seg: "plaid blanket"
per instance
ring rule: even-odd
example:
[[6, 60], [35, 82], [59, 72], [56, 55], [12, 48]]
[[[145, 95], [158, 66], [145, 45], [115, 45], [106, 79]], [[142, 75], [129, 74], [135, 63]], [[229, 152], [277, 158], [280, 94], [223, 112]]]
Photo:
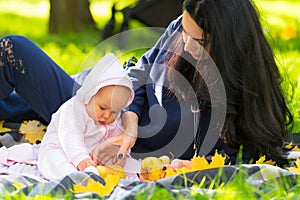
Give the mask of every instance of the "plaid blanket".
[[[246, 182], [252, 185], [258, 189], [267, 188], [266, 186], [273, 183], [272, 181], [285, 177], [284, 178], [288, 179], [291, 187], [295, 186], [298, 175], [294, 173], [275, 166], [263, 164], [261, 165], [251, 165], [229, 166], [198, 171], [167, 178], [152, 182], [144, 182], [121, 179], [119, 183], [110, 195], [105, 198], [108, 199], [133, 199], [136, 195], [141, 193], [145, 194], [149, 194], [153, 193], [155, 188], [158, 187], [165, 188], [175, 199], [178, 194], [188, 197], [192, 195], [192, 192], [202, 192], [209, 189], [213, 192], [213, 189], [210, 188], [213, 181], [218, 180], [222, 183], [226, 184], [233, 180], [235, 176], [239, 175], [244, 177]], [[102, 184], [105, 184], [104, 180], [99, 176], [90, 172], [75, 172], [77, 173], [72, 173], [57, 181], [42, 181], [25, 175], [3, 174], [0, 175], [0, 191], [1, 196], [5, 196], [5, 194], [16, 196], [17, 195], [25, 195], [26, 197], [47, 196], [76, 199], [89, 198], [101, 198], [97, 193], [82, 193], [76, 194], [72, 193], [74, 184], [86, 184], [88, 179], [90, 178]], [[203, 181], [205, 179], [206, 181], [202, 186], [196, 190], [192, 186]], [[18, 185], [22, 185], [22, 187], [18, 189]]]
[[[245, 164], [241, 165], [225, 166], [220, 168], [216, 168], [198, 171], [166, 178], [151, 182], [143, 182], [135, 180], [125, 179], [121, 179], [119, 183], [112, 192], [106, 199], [133, 199], [136, 195], [141, 194], [145, 196], [150, 195], [154, 192], [156, 188], [161, 188], [166, 189], [176, 200], [179, 195], [189, 198], [195, 193], [199, 193], [214, 194], [214, 185], [217, 179], [219, 184], [227, 184], [234, 180], [234, 177], [241, 176], [245, 182], [260, 190], [268, 191], [273, 189], [274, 181], [285, 179], [285, 187], [295, 187], [298, 182], [300, 174], [295, 173], [275, 166], [264, 164]], [[9, 166], [0, 165], [0, 199], [5, 198], [5, 196], [16, 196], [21, 195], [27, 198], [41, 196], [52, 196], [56, 198], [69, 199], [96, 198], [102, 198], [96, 193], [90, 192], [74, 193], [74, 185], [81, 184], [86, 185], [88, 180], [91, 179], [105, 185], [105, 181], [98, 175], [91, 172], [80, 172], [72, 173], [58, 180], [52, 181], [45, 180], [39, 173], [35, 165], [31, 163], [15, 163]], [[0, 141], [3, 146], [9, 147], [19, 143], [21, 138], [15, 130], [7, 134], [1, 134]], [[300, 151], [293, 151], [295, 145], [292, 145], [286, 152], [285, 156], [289, 159], [294, 160], [300, 157]], [[195, 188], [194, 185], [201, 185], [201, 187]]]

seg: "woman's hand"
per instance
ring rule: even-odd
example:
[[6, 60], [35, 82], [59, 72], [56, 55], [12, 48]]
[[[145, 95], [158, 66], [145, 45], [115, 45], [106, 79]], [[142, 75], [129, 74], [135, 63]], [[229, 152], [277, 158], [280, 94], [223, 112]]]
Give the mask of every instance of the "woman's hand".
[[85, 159], [79, 163], [77, 167], [79, 171], [82, 171], [86, 169], [87, 167], [92, 166], [96, 167], [96, 163], [90, 158], [87, 158]]
[[175, 159], [170, 163], [169, 167], [173, 168], [174, 170], [179, 169], [183, 167], [185, 167], [191, 169], [192, 169], [191, 162], [190, 160]]
[[136, 141], [138, 133], [137, 134], [138, 128], [138, 117], [135, 112], [128, 111], [124, 113], [123, 112], [122, 119], [124, 126], [124, 131], [119, 137], [119, 139], [117, 135], [116, 137], [117, 141], [116, 139], [115, 144], [118, 144], [120, 147], [116, 160], [113, 161], [117, 164], [119, 164], [123, 163], [127, 153], [134, 145]]
[[97, 146], [91, 153], [91, 156], [94, 162], [98, 164], [104, 164], [108, 161], [112, 159], [113, 164], [117, 164], [124, 165], [126, 156], [128, 151], [133, 147], [137, 138], [137, 124], [138, 118], [136, 114], [132, 112], [128, 111], [128, 112], [123, 113], [123, 122], [125, 130], [120, 134], [116, 136], [109, 138], [105, 141]]
[[108, 161], [112, 159], [112, 163], [115, 164], [119, 164], [123, 166], [125, 163], [125, 158], [129, 149], [133, 146], [136, 140], [136, 138], [132, 137], [124, 132], [119, 135], [109, 138], [105, 141], [97, 146], [91, 153], [92, 160], [99, 165], [100, 164], [104, 164]]
[[92, 151], [90, 155], [93, 161], [98, 165], [103, 165], [110, 160], [116, 157], [119, 151], [120, 147], [118, 144], [114, 143], [115, 140], [119, 140], [119, 136], [114, 136], [116, 137], [109, 138], [100, 144], [93, 150]]

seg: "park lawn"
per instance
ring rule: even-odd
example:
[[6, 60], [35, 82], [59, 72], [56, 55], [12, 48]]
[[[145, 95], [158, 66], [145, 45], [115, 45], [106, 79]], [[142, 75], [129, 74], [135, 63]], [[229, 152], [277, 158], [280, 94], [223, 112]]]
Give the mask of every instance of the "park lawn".
[[300, 66], [300, 14], [299, 10], [300, 6], [300, 2], [293, 0], [278, 0], [274, 1], [268, 0], [255, 0], [262, 15], [262, 23], [267, 33], [268, 38], [273, 48], [282, 74], [284, 78], [282, 85], [290, 108], [293, 115], [295, 123], [292, 132], [295, 133], [300, 133]]
[[[16, 0], [0, 0], [0, 36], [11, 34], [19, 34], [27, 36], [39, 45], [52, 58], [64, 69], [70, 74], [75, 74], [82, 70], [82, 66], [86, 59], [99, 43], [101, 43], [100, 32], [86, 30], [88, 31], [81, 33], [63, 34], [47, 34], [47, 27], [49, 5], [47, 0], [26, 0], [22, 1]], [[267, 36], [274, 50], [282, 74], [285, 79], [282, 84], [291, 110], [295, 119], [295, 124], [293, 129], [293, 133], [300, 133], [300, 67], [300, 11], [299, 13], [300, 2], [293, 0], [271, 1], [273, 0], [255, 0], [261, 14], [261, 21]], [[237, 176], [231, 185], [214, 185], [216, 193], [195, 193], [194, 199], [211, 199], [208, 197], [213, 197], [213, 199], [227, 199], [242, 198], [255, 199], [254, 189], [251, 185], [246, 183], [244, 177]], [[111, 4], [101, 0], [92, 0], [91, 10], [96, 21], [99, 29], [101, 29], [109, 19], [109, 12]], [[268, 199], [296, 199], [300, 193], [300, 188], [286, 189], [280, 184], [274, 184], [274, 190], [267, 194], [263, 194], [264, 191], [258, 191]], [[165, 188], [156, 188], [153, 192], [147, 199], [153, 199], [165, 197], [163, 199], [174, 199]], [[137, 195], [135, 199], [142, 199], [146, 198], [144, 193]], [[115, 46], [105, 51], [118, 51]], [[133, 27], [140, 27], [140, 23], [134, 22]], [[43, 197], [46, 199], [53, 199], [50, 197]]]

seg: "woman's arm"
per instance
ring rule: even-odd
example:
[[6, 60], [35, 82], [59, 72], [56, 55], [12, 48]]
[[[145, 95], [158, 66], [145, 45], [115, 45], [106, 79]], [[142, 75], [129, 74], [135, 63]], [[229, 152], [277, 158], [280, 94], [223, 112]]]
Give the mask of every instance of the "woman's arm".
[[[136, 113], [129, 111], [125, 112], [124, 111], [122, 118], [123, 119], [124, 131], [121, 135], [123, 137], [119, 142], [120, 149], [117, 156], [118, 159], [123, 159], [126, 154], [127, 151], [133, 147], [137, 138], [138, 134], [138, 117]], [[116, 162], [120, 162], [119, 160]]]
[[[146, 84], [149, 78], [149, 73], [153, 70], [152, 67], [154, 63], [163, 63], [166, 58], [166, 51], [163, 51], [165, 45], [172, 40], [170, 36], [178, 31], [181, 27], [181, 16], [170, 24], [164, 33], [152, 48], [148, 51], [141, 57], [136, 65], [128, 67], [127, 72], [133, 84], [133, 87], [135, 91], [135, 97], [132, 103], [128, 108], [129, 111], [124, 112], [123, 117], [124, 132], [117, 136], [110, 138], [104, 143], [100, 144], [92, 151], [92, 156], [94, 160], [104, 158], [106, 161], [109, 157], [113, 159], [114, 162], [120, 162], [120, 160], [123, 160], [125, 153], [134, 145], [138, 135], [138, 123], [140, 115], [144, 106], [144, 103], [147, 97], [146, 90]], [[109, 149], [115, 148], [116, 147], [120, 148], [117, 154], [119, 158], [115, 155], [113, 155], [113, 152], [108, 150]]]
[[124, 129], [124, 131], [120, 134], [116, 136], [109, 138], [104, 142], [99, 145], [92, 151], [91, 156], [93, 160], [99, 164], [101, 163], [105, 163], [109, 160], [112, 159], [113, 163], [116, 163], [122, 165], [124, 164], [124, 158], [126, 157], [128, 150], [130, 150], [135, 143], [135, 142], [137, 138], [137, 131], [138, 117], [134, 112], [128, 111], [124, 113], [123, 113], [122, 117]]
[[169, 24], [165, 31], [152, 48], [142, 55], [138, 62], [133, 66], [128, 67], [127, 72], [133, 84], [133, 87], [135, 91], [135, 97], [129, 108], [130, 111], [135, 112], [140, 117], [146, 97], [146, 84], [149, 80], [149, 76], [152, 70], [156, 71], [155, 66], [156, 63], [160, 64], [164, 63], [167, 58], [167, 49], [170, 43], [173, 42], [174, 37], [178, 32], [181, 28], [181, 16]]

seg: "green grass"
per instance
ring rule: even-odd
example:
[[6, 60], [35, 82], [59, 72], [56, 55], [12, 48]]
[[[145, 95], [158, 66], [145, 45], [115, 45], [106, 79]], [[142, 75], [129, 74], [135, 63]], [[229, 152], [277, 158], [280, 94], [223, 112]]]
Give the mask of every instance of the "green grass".
[[[91, 30], [87, 30], [81, 33], [59, 34], [48, 34], [48, 15], [50, 6], [47, 0], [28, 0], [22, 1], [14, 0], [8, 1], [4, 0], [0, 0], [0, 37], [11, 34], [24, 35], [32, 40], [41, 48], [57, 63], [69, 74], [75, 74], [82, 70], [82, 65], [86, 60], [89, 55], [102, 41], [100, 32], [110, 18], [110, 8], [112, 4], [112, 1], [95, 0], [91, 1], [91, 11], [97, 27], [99, 31]], [[118, 2], [118, 9], [121, 9], [135, 2], [137, 0], [131, 0], [129, 1], [122, 1]], [[117, 46], [114, 46], [107, 49], [102, 49], [103, 53], [110, 51], [114, 51], [116, 54], [120, 53]], [[142, 26], [138, 21], [132, 21], [129, 26], [136, 28]], [[122, 16], [119, 12], [116, 17], [119, 22], [122, 20]], [[124, 61], [131, 56], [130, 55], [124, 56]], [[141, 50], [139, 54], [145, 52], [145, 49]]]
[[[284, 79], [282, 85], [290, 108], [294, 117], [295, 122], [292, 133], [300, 133], [300, 14], [299, 10], [300, 6], [300, 2], [293, 0], [279, 0], [275, 1], [271, 0], [255, 0], [256, 3], [260, 11], [261, 17], [261, 23], [263, 24], [265, 32], [271, 45], [274, 50], [280, 69]], [[295, 33], [295, 37], [289, 39], [284, 36], [284, 32], [291, 36]]]
[[[18, 34], [26, 36], [35, 42], [40, 47], [63, 68], [70, 74], [77, 73], [80, 65], [91, 50], [96, 46], [99, 41], [99, 35], [97, 32], [89, 30], [83, 33], [77, 34], [68, 34], [63, 35], [55, 34], [48, 34], [47, 29], [49, 4], [44, 0], [37, 4], [38, 1], [10, 1], [0, 0], [0, 35], [2, 36], [10, 34]], [[14, 11], [18, 9], [18, 12]]]
[[[251, 181], [246, 174], [249, 172], [242, 170], [236, 173], [232, 180], [224, 179], [224, 174], [222, 174], [222, 169], [220, 169], [220, 173], [212, 181], [204, 177], [200, 184], [196, 184], [191, 187], [174, 186], [173, 188], [168, 189], [156, 183], [156, 187], [152, 187], [153, 184], [144, 187], [134, 196], [133, 200], [145, 200], [143, 199], [152, 200], [160, 199], [167, 200], [219, 200], [233, 200], [231, 199], [242, 200], [246, 199], [251, 200], [259, 200], [278, 199], [295, 200], [299, 198], [300, 194], [300, 187], [298, 186], [300, 182], [300, 177], [289, 178], [283, 177], [276, 179], [270, 178], [262, 184], [256, 185], [257, 183]], [[0, 198], [10, 200], [25, 200], [29, 199], [33, 200], [44, 199], [50, 200], [55, 199], [74, 199], [72, 192], [68, 193], [63, 196], [61, 195], [53, 196], [49, 195], [37, 196], [29, 198], [22, 194], [18, 194], [12, 195], [8, 193], [4, 194], [0, 193]], [[224, 182], [220, 183], [219, 180], [223, 177]], [[102, 200], [106, 198], [98, 198]], [[172, 190], [172, 193], [169, 191]]]
[[[142, 191], [135, 196], [134, 200], [145, 199], [153, 200], [158, 198], [165, 199], [181, 199], [218, 200], [230, 200], [235, 199], [240, 200], [246, 199], [250, 200], [281, 199], [298, 199], [300, 194], [300, 187], [298, 187], [300, 181], [299, 177], [294, 179], [289, 179], [285, 177], [278, 178], [278, 179], [272, 178], [259, 185], [255, 185], [256, 183], [249, 180], [247, 176], [247, 172], [243, 171], [237, 172], [232, 180], [228, 180], [221, 183], [218, 182], [224, 174], [222, 174], [222, 170], [221, 168], [219, 175], [215, 177], [212, 181], [208, 181], [208, 179], [204, 177], [200, 184], [196, 184], [191, 187], [186, 189], [191, 192], [180, 193], [180, 190], [184, 190], [184, 187], [179, 186], [178, 188], [174, 187], [173, 190], [173, 195], [169, 193], [165, 188], [158, 187], [154, 188], [148, 188]], [[207, 181], [211, 184], [204, 186]]]
[[[52, 58], [64, 69], [70, 74], [74, 74], [82, 70], [82, 66], [90, 54], [101, 41], [99, 31], [87, 30], [83, 33], [63, 34], [48, 34], [47, 28], [49, 4], [47, 0], [0, 0], [0, 36], [11, 34], [19, 34], [27, 36], [35, 42]], [[264, 27], [264, 30], [275, 52], [276, 56], [284, 81], [282, 85], [284, 90], [290, 107], [295, 119], [294, 133], [300, 133], [300, 14], [299, 10], [300, 4], [298, 0], [284, 0], [280, 1], [270, 0], [255, 0], [261, 14], [261, 21]], [[296, 199], [300, 194], [300, 187], [290, 185], [288, 181], [282, 180], [270, 182], [259, 190], [249, 183], [241, 176], [236, 176], [233, 181], [228, 184], [221, 184], [211, 185], [213, 189], [202, 189], [203, 185], [195, 185], [190, 196], [184, 196], [180, 194], [175, 197], [168, 192], [165, 188], [157, 187], [149, 193], [145, 192], [136, 195], [135, 199], [232, 199]], [[111, 1], [97, 0], [92, 0], [91, 9], [98, 28], [101, 29], [109, 19]], [[283, 38], [282, 33], [289, 27], [296, 27], [296, 37], [287, 40]], [[121, 8], [131, 4], [133, 1], [122, 1], [117, 5]], [[1, 196], [6, 199], [28, 199], [25, 197]], [[37, 197], [31, 199], [57, 199], [47, 196], [45, 197]], [[130, 26], [135, 27], [142, 26], [137, 22], [133, 22]], [[116, 50], [116, 46], [103, 50], [105, 51]], [[128, 52], [125, 56], [129, 57], [134, 52]], [[145, 49], [140, 49], [138, 55], [145, 51]], [[122, 16], [117, 16], [120, 21]]]

